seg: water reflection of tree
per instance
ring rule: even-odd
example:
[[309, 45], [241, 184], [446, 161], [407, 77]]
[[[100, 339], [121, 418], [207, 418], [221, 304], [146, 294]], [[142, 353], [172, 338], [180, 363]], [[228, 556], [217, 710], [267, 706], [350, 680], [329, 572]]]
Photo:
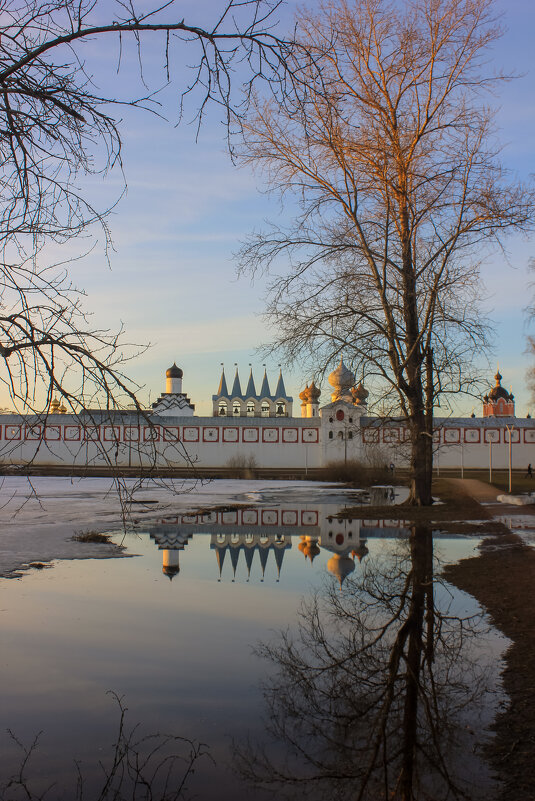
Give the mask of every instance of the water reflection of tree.
[[394, 559], [370, 561], [360, 577], [347, 582], [342, 593], [333, 585], [303, 604], [301, 621], [297, 633], [285, 632], [276, 644], [262, 644], [258, 651], [277, 668], [276, 675], [265, 688], [268, 716], [267, 729], [272, 743], [251, 743], [237, 749], [237, 769], [254, 786], [278, 790], [280, 796], [344, 799], [396, 799], [401, 801], [476, 798], [474, 734], [468, 723], [486, 693], [485, 670], [477, 664], [473, 635], [476, 629], [473, 619], [461, 619], [438, 607], [433, 577], [433, 544], [430, 532], [414, 529], [408, 543], [401, 545]]

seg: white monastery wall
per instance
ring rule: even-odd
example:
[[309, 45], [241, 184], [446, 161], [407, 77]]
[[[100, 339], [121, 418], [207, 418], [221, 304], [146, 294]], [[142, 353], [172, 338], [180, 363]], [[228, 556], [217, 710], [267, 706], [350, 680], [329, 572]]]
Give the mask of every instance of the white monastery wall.
[[[196, 417], [194, 405], [182, 390], [182, 370], [175, 364], [166, 372], [166, 391], [148, 412], [118, 412], [87, 410], [79, 415], [67, 415], [57, 399], [52, 400], [49, 412], [42, 416], [0, 415], [0, 459], [5, 465], [68, 466], [159, 467], [240, 468], [249, 467], [295, 469], [319, 468], [333, 462], [356, 461], [368, 465], [404, 467], [409, 461], [408, 430], [401, 420], [366, 417], [368, 393], [362, 383], [355, 387], [355, 377], [341, 361], [329, 378], [332, 389], [331, 402], [319, 408], [320, 391], [313, 382], [300, 394], [302, 418], [291, 417], [293, 399], [286, 394], [281, 370], [275, 394], [271, 396], [266, 373], [258, 396], [251, 371], [246, 393], [242, 395], [237, 368], [232, 391], [229, 395], [223, 370], [218, 393], [213, 396], [214, 417]], [[514, 397], [501, 386], [501, 375], [497, 372], [495, 386], [483, 400], [483, 417], [435, 419], [435, 468], [508, 468], [510, 452], [513, 468], [526, 468], [529, 463], [535, 463], [535, 420], [514, 418]], [[252, 404], [234, 404], [233, 398], [256, 399]], [[262, 403], [267, 397], [270, 401], [262, 414]]]
[[139, 466], [184, 467], [191, 465], [203, 468], [230, 466], [238, 460], [245, 465], [291, 468], [320, 467], [322, 463], [319, 423], [293, 418], [228, 418], [224, 419], [195, 417], [162, 419], [155, 416], [141, 422], [133, 415], [126, 421], [83, 422], [73, 415], [48, 415], [46, 420], [5, 415], [0, 418], [0, 459], [5, 463], [23, 465], [115, 465], [121, 467]]
[[[113, 419], [84, 421], [75, 416], [50, 414], [45, 419], [7, 415], [0, 416], [0, 459], [5, 464], [49, 466], [70, 464], [77, 465], [132, 467], [138, 466], [183, 467], [192, 464], [201, 468], [224, 468], [236, 463], [269, 468], [317, 468], [336, 461], [354, 460], [375, 465], [393, 464], [400, 468], [408, 463], [408, 433], [405, 425], [355, 415], [354, 407], [335, 403], [335, 413], [345, 406], [346, 414], [343, 420], [336, 420], [331, 407], [318, 418], [271, 418], [151, 417], [141, 421], [134, 415], [122, 416], [119, 422]], [[531, 420], [480, 418], [437, 420], [435, 431], [435, 467], [496, 468], [507, 468], [509, 463], [509, 432], [506, 426], [512, 426], [511, 458], [513, 468], [525, 468], [529, 462], [535, 463], [535, 422]]]

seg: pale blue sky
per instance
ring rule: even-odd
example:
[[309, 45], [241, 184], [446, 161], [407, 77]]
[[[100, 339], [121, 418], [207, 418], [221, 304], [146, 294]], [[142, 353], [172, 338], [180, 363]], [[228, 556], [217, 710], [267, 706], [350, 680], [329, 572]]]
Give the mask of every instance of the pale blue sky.
[[[254, 354], [254, 348], [271, 337], [260, 316], [263, 308], [263, 282], [236, 278], [233, 253], [251, 230], [281, 213], [276, 200], [258, 192], [257, 179], [247, 170], [234, 167], [226, 151], [220, 111], [212, 108], [195, 142], [195, 127], [186, 123], [177, 128], [173, 126], [172, 92], [167, 89], [162, 97], [171, 124], [141, 111], [123, 110], [124, 167], [129, 189], [110, 219], [115, 248], [110, 271], [100, 248], [74, 267], [76, 281], [88, 291], [87, 305], [99, 326], [115, 329], [119, 320], [124, 323], [130, 342], [152, 343], [152, 348], [130, 365], [130, 376], [145, 386], [153, 401], [164, 388], [164, 371], [174, 360], [184, 369], [184, 388], [196, 405], [198, 414], [211, 414], [211, 396], [217, 387], [222, 361], [230, 376], [237, 361], [244, 381], [251, 361], [258, 380], [262, 372], [261, 359]], [[525, 73], [524, 77], [504, 86], [496, 101], [500, 108], [496, 119], [505, 145], [504, 162], [524, 177], [534, 170], [534, 59], [535, 4], [528, 0], [498, 0], [496, 9], [503, 10], [508, 31], [492, 55], [498, 68]], [[499, 253], [483, 270], [482, 294], [489, 296], [488, 307], [496, 329], [496, 345], [491, 361], [490, 377], [498, 359], [506, 387], [512, 384], [517, 400], [517, 414], [524, 417], [530, 405], [524, 376], [531, 359], [525, 354], [526, 321], [522, 311], [529, 299], [526, 265], [533, 249], [530, 243], [518, 239], [510, 241], [510, 267]], [[111, 47], [104, 52], [97, 41], [86, 48], [88, 67], [94, 72], [97, 83], [112, 80]], [[92, 181], [91, 195], [103, 202], [113, 200], [119, 188], [119, 175]], [[118, 84], [133, 95], [140, 92], [126, 56]], [[298, 370], [286, 375], [286, 388], [295, 399], [309, 377]], [[151, 67], [159, 64], [160, 52], [147, 47], [149, 78]], [[196, 22], [199, 4], [185, 3], [185, 17]], [[268, 365], [268, 374], [276, 378], [277, 359]], [[460, 408], [469, 413], [475, 402], [467, 400]], [[217, 0], [202, 5], [203, 12], [218, 5]], [[322, 402], [328, 402], [327, 385], [323, 386]], [[176, 78], [183, 74], [178, 66]]]

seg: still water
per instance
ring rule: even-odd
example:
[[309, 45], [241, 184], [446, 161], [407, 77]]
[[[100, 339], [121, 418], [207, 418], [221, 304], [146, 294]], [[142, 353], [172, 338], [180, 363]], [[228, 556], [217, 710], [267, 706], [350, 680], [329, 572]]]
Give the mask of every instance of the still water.
[[[177, 753], [187, 761], [178, 763], [168, 796], [200, 799], [357, 798], [399, 797], [409, 781], [418, 798], [455, 798], [462, 790], [472, 798], [493, 798], [493, 783], [480, 753], [499, 697], [499, 657], [507, 643], [488, 627], [473, 599], [439, 579], [441, 565], [476, 553], [477, 538], [416, 534], [387, 520], [340, 519], [335, 516], [346, 508], [369, 501], [369, 496], [311, 485], [263, 486], [241, 482], [239, 492], [223, 495], [163, 503], [155, 491], [139, 495], [126, 531], [96, 516], [130, 558], [54, 562], [51, 568], [32, 571], [19, 580], [0, 579], [2, 640], [0, 699], [2, 726], [16, 736], [2, 735], [2, 784], [12, 775], [37, 734], [42, 732], [28, 762], [23, 783], [34, 793], [52, 786], [46, 799], [75, 798], [81, 773], [84, 798], [114, 797], [101, 792], [112, 764], [122, 706], [127, 707], [123, 743], [136, 725], [124, 763], [145, 757], [160, 741], [140, 742], [144, 735], [180, 735], [205, 752], [187, 772], [192, 745], [183, 741], [162, 745], [162, 754]], [[152, 784], [161, 799], [167, 762]], [[401, 496], [383, 488], [375, 492], [397, 503]], [[124, 797], [145, 798], [141, 788], [125, 791]], [[28, 797], [19, 785], [6, 798]], [[141, 775], [139, 760], [129, 774]]]

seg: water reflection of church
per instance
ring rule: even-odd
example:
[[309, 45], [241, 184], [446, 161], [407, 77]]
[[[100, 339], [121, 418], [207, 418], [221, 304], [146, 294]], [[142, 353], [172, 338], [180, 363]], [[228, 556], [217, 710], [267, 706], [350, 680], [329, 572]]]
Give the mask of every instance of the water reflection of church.
[[367, 540], [371, 537], [391, 537], [399, 533], [399, 521], [360, 520], [335, 516], [341, 511], [338, 505], [323, 504], [313, 508], [309, 504], [305, 507], [249, 508], [224, 509], [194, 514], [181, 514], [163, 519], [148, 528], [150, 535], [162, 552], [162, 571], [171, 579], [180, 571], [179, 556], [194, 533], [209, 535], [209, 548], [214, 552], [219, 581], [227, 577], [234, 582], [243, 565], [247, 582], [252, 577], [280, 579], [285, 555], [295, 542], [306, 563], [312, 563], [322, 550], [330, 553], [326, 568], [342, 586], [345, 579], [368, 553]]

